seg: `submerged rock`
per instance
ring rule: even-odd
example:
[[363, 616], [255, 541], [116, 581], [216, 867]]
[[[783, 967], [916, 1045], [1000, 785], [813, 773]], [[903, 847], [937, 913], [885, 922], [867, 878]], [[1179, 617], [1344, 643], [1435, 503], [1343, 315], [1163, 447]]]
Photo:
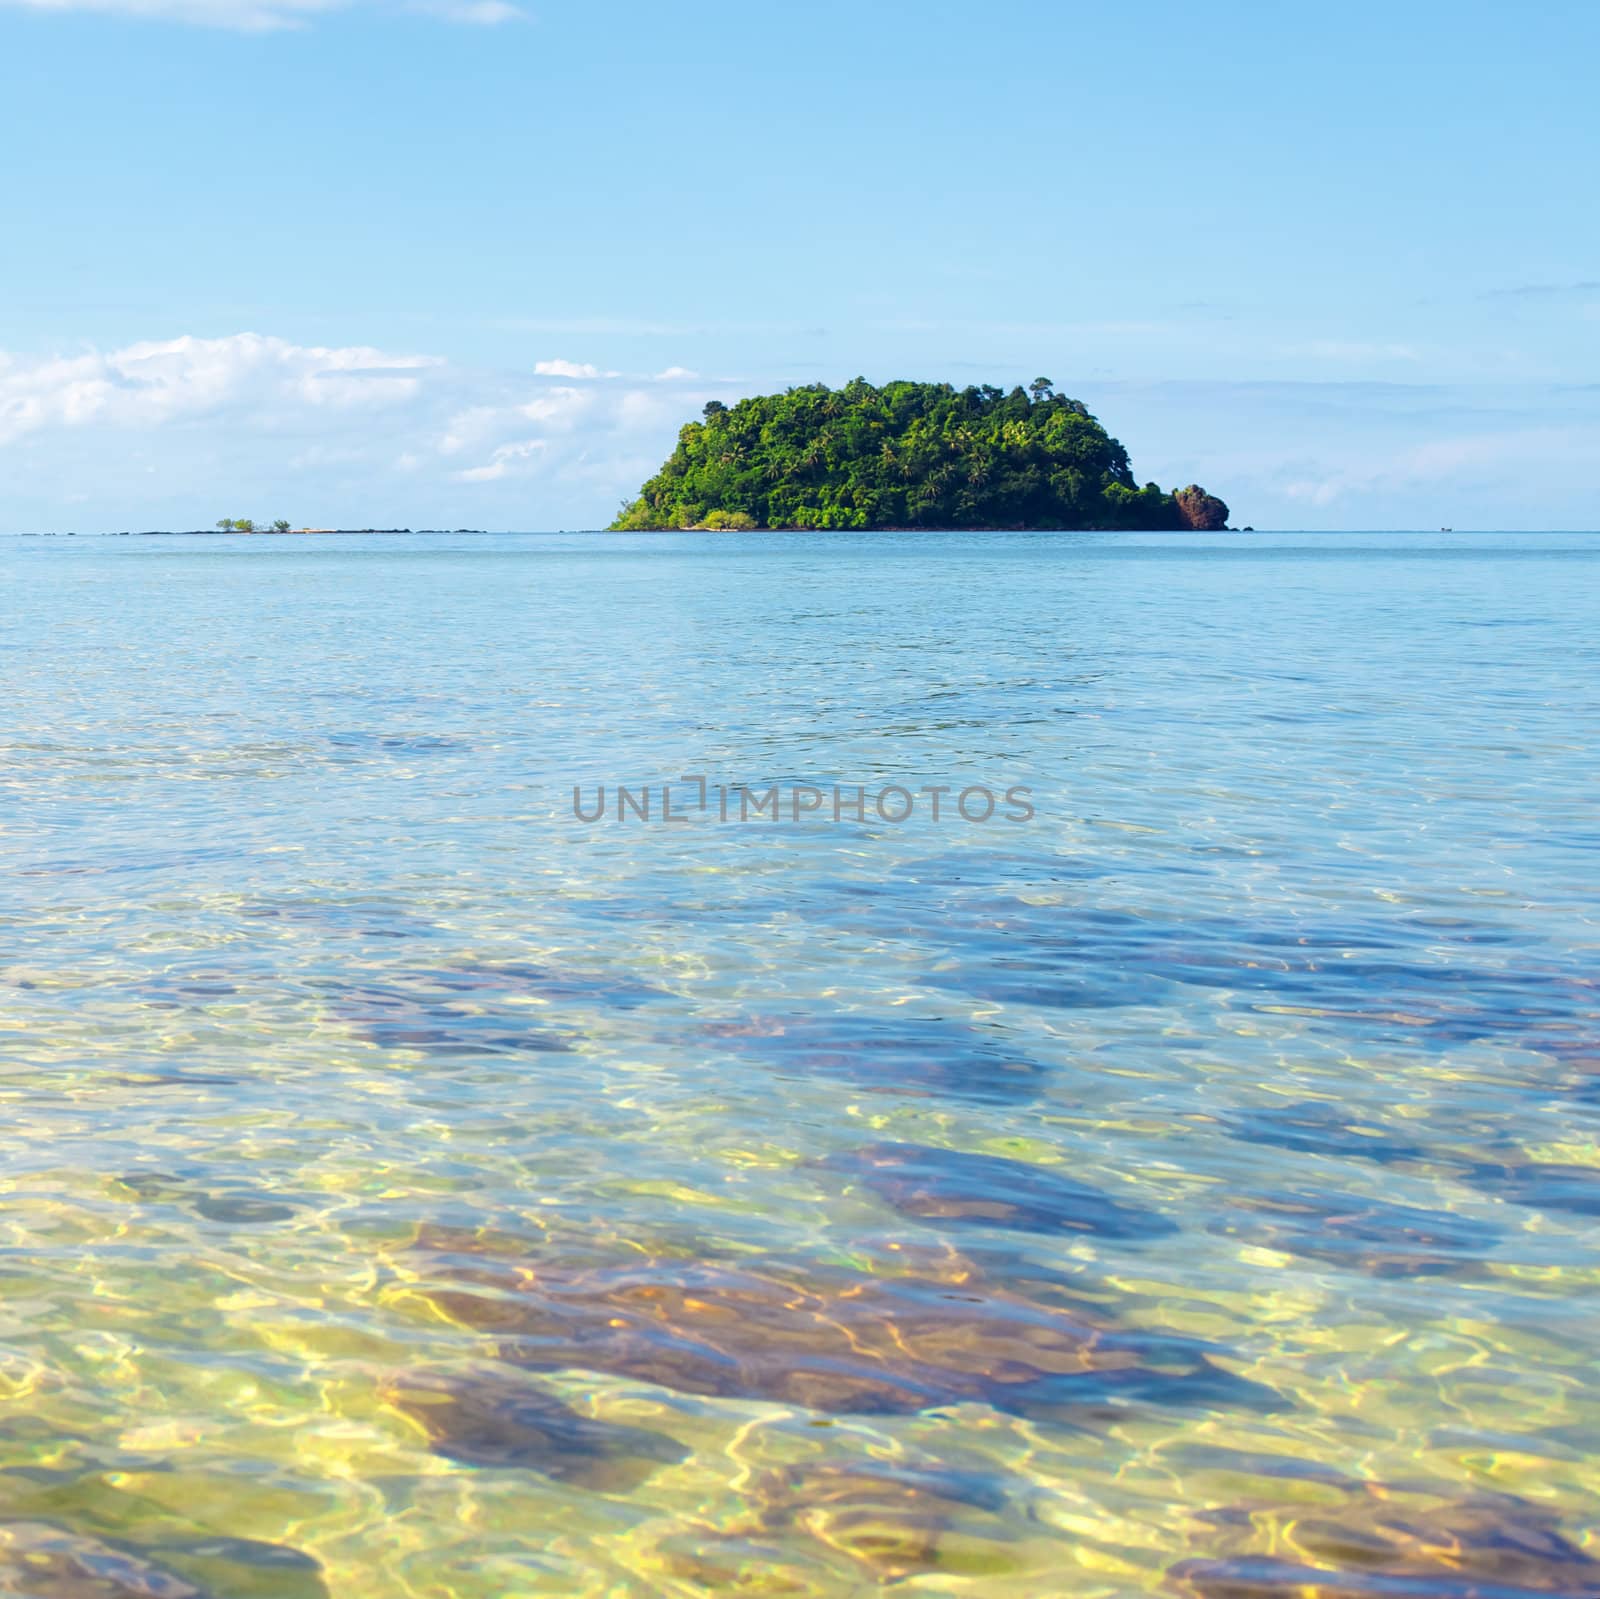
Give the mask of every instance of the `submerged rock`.
[[169, 1204], [186, 1209], [200, 1218], [229, 1225], [256, 1225], [289, 1220], [297, 1214], [296, 1206], [234, 1187], [225, 1189], [202, 1187], [198, 1181], [181, 1175], [157, 1171], [135, 1171], [121, 1174], [115, 1180], [120, 1189], [128, 1191], [147, 1204]]
[[955, 1226], [988, 1226], [1043, 1233], [1083, 1233], [1122, 1239], [1145, 1239], [1174, 1233], [1177, 1225], [1159, 1213], [1115, 1200], [1098, 1189], [1063, 1176], [1052, 1169], [1006, 1158], [909, 1144], [881, 1143], [823, 1160], [822, 1167], [848, 1174], [901, 1214]]
[[292, 1219], [296, 1212], [291, 1206], [246, 1195], [216, 1194], [203, 1196], [195, 1200], [193, 1207], [196, 1214], [205, 1219], [232, 1225], [255, 1225]]
[[[0, 1594], [27, 1599], [328, 1599], [319, 1563], [308, 1554], [285, 1545], [221, 1536], [201, 1537], [163, 1543], [147, 1551], [113, 1543], [42, 1521], [0, 1522]], [[168, 1560], [197, 1575], [203, 1587], [165, 1567]]]
[[1230, 1137], [1248, 1143], [1325, 1156], [1365, 1158], [1381, 1163], [1432, 1159], [1420, 1145], [1393, 1136], [1381, 1128], [1334, 1105], [1316, 1101], [1303, 1102], [1236, 1112], [1218, 1118]]
[[1475, 1186], [1494, 1197], [1525, 1207], [1563, 1212], [1583, 1216], [1600, 1216], [1600, 1167], [1553, 1163], [1525, 1162], [1517, 1164], [1480, 1166], [1470, 1179]]
[[208, 1599], [202, 1590], [131, 1551], [44, 1523], [21, 1522], [0, 1525], [0, 1593], [36, 1599]]
[[914, 1017], [890, 1019], [858, 1015], [803, 1015], [762, 1017], [703, 1025], [700, 1035], [715, 1038], [734, 1053], [768, 1063], [790, 1074], [841, 1081], [867, 1092], [918, 1097], [942, 1097], [989, 1104], [1018, 1104], [1035, 1098], [1048, 1069], [995, 1038], [961, 1024]]
[[451, 735], [399, 732], [387, 732], [360, 729], [325, 734], [327, 743], [336, 750], [380, 754], [426, 754], [466, 752], [472, 747], [467, 740]]
[[834, 1413], [907, 1413], [972, 1401], [1021, 1414], [1140, 1401], [1183, 1406], [1270, 1403], [1267, 1392], [1214, 1366], [1207, 1347], [1191, 1340], [1133, 1332], [984, 1283], [971, 1267], [931, 1276], [870, 1276], [829, 1268], [763, 1269], [621, 1251], [621, 1259], [574, 1259], [434, 1234], [422, 1261], [421, 1293], [436, 1313], [493, 1338], [502, 1361], [532, 1369], [601, 1372], [697, 1395], [776, 1401]]
[[159, 1552], [176, 1560], [204, 1585], [204, 1591], [221, 1599], [328, 1599], [319, 1562], [304, 1551], [282, 1544], [219, 1535], [186, 1540], [180, 1543], [164, 1544]]
[[668, 995], [665, 991], [625, 975], [564, 970], [525, 962], [503, 961], [393, 970], [384, 981], [326, 986], [333, 1011], [369, 1041], [383, 1048], [416, 1050], [431, 1055], [507, 1055], [568, 1052], [572, 1049], [573, 1033], [550, 1022], [559, 1021], [563, 1008], [581, 1007], [605, 1011], [628, 1010]]
[[1265, 1510], [1252, 1507], [1212, 1514], [1214, 1554], [1180, 1563], [1169, 1573], [1178, 1592], [1200, 1599], [1490, 1599], [1593, 1599], [1600, 1594], [1600, 1564], [1562, 1535], [1557, 1520], [1541, 1507], [1511, 1495], [1487, 1493], [1441, 1503], [1424, 1495], [1364, 1484], [1330, 1512], [1306, 1514], [1304, 1508]]
[[965, 1577], [996, 1574], [1015, 1565], [1007, 1546], [1019, 1535], [1017, 1521], [1006, 1519], [1007, 1500], [988, 1477], [933, 1466], [923, 1467], [867, 1461], [799, 1465], [763, 1472], [742, 1487], [746, 1509], [719, 1523], [694, 1523], [671, 1532], [655, 1550], [666, 1571], [709, 1592], [761, 1594], [858, 1592], [859, 1583], [890, 1584], [930, 1572]]
[[1230, 989], [1255, 1008], [1406, 1044], [1503, 1040], [1578, 1062], [1595, 1059], [1600, 1026], [1593, 983], [1562, 964], [1508, 966], [1483, 960], [1480, 947], [1503, 945], [1508, 935], [1491, 924], [1451, 924], [1412, 918], [1320, 925], [1282, 918], [1259, 921], [1206, 916], [1167, 921], [1122, 911], [1072, 909], [1015, 898], [979, 908], [966, 903], [938, 914], [936, 937], [950, 957], [920, 981], [995, 1002], [1068, 1009], [1159, 1003], [1173, 994], [1173, 984]]
[[496, 1009], [484, 1003], [468, 1004], [430, 992], [427, 985], [401, 973], [392, 983], [340, 985], [334, 992], [332, 1009], [363, 1038], [380, 1048], [412, 1050], [433, 1056], [510, 1055], [569, 1052], [573, 1046], [568, 1036], [533, 1025], [526, 1007], [507, 1006]]
[[962, 1570], [974, 1565], [991, 1574], [1005, 1558], [998, 1548], [1014, 1536], [1001, 1518], [1006, 1498], [989, 1477], [937, 1467], [839, 1463], [785, 1468], [759, 1476], [748, 1492], [754, 1507], [750, 1519], [737, 1530], [744, 1535], [806, 1534], [880, 1581], [894, 1582], [921, 1572]]
[[1010, 942], [1004, 932], [987, 930], [959, 947], [960, 965], [934, 972], [919, 980], [929, 988], [951, 991], [998, 1005], [1063, 1009], [1102, 1009], [1158, 1003], [1169, 990], [1164, 979], [1111, 962], [1100, 964], [1049, 947], [1046, 939], [1035, 940], [1031, 951], [1021, 944]]
[[142, 1008], [154, 1010], [202, 1009], [219, 1000], [237, 1000], [242, 993], [237, 974], [225, 969], [194, 968], [161, 973], [130, 984]]
[[1305, 1198], [1294, 1196], [1257, 1197], [1237, 1202], [1235, 1211], [1216, 1223], [1212, 1231], [1253, 1244], [1351, 1267], [1380, 1277], [1453, 1272], [1480, 1261], [1501, 1236], [1495, 1228], [1453, 1212], [1425, 1210], [1365, 1197], [1330, 1195]]
[[288, 896], [242, 900], [233, 906], [233, 914], [245, 919], [276, 921], [292, 927], [307, 926], [324, 935], [393, 940], [439, 937], [442, 930], [436, 922], [417, 915], [403, 902], [373, 893], [326, 900]]
[[499, 993], [522, 998], [535, 998], [551, 1004], [579, 1003], [609, 1010], [632, 1009], [650, 1001], [671, 997], [668, 991], [621, 974], [560, 969], [526, 962], [504, 961], [435, 968], [417, 975], [420, 982], [452, 992]]
[[618, 1425], [583, 1416], [528, 1378], [490, 1370], [451, 1372], [409, 1372], [387, 1379], [381, 1390], [384, 1399], [421, 1428], [435, 1454], [468, 1465], [533, 1469], [554, 1479], [596, 1489], [627, 1492], [662, 1464], [677, 1463], [688, 1452], [669, 1437], [644, 1429]]

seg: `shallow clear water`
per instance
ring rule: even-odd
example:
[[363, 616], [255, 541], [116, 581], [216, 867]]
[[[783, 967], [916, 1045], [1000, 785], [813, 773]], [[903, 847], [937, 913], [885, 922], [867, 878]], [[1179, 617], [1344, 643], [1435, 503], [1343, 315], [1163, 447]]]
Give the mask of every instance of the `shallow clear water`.
[[[1592, 754], [1600, 734], [1600, 537], [1125, 535], [913, 536], [0, 541], [0, 939], [0, 1590], [53, 1595], [438, 1596], [938, 1593], [1511, 1595], [1600, 1592], [1595, 1522], [1600, 1181], [1600, 851]], [[720, 820], [682, 773], [716, 784], [1029, 788], [1033, 820], [882, 819]], [[615, 818], [615, 787], [667, 783], [683, 822]], [[606, 820], [577, 820], [572, 788], [611, 794]]]

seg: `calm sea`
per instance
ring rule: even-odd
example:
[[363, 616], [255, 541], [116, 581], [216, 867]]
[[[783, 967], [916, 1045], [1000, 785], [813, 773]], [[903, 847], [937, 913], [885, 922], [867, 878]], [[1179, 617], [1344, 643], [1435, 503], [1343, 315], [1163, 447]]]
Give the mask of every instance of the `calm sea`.
[[0, 542], [0, 1590], [67, 1599], [922, 1594], [1458, 1599], [1599, 1592], [1600, 834], [1600, 536], [1006, 535], [11, 539]]

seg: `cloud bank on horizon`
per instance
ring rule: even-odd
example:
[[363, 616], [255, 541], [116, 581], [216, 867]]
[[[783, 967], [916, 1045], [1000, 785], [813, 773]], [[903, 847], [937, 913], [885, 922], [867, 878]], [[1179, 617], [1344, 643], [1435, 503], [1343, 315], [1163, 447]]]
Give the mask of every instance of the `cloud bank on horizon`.
[[[684, 366], [630, 373], [557, 354], [516, 372], [468, 368], [436, 354], [308, 345], [244, 331], [212, 339], [187, 336], [37, 358], [0, 352], [0, 532], [208, 525], [220, 514], [285, 515], [323, 525], [465, 525], [521, 529], [600, 526], [669, 452], [678, 429], [707, 402], [785, 385], [780, 378], [703, 378]], [[1600, 454], [1600, 387], [1561, 391], [1338, 382], [1318, 384], [1093, 382], [1063, 386], [1081, 395], [1131, 449], [1137, 474], [1172, 486], [1196, 479], [1229, 499], [1241, 524], [1314, 527], [1369, 526], [1374, 505], [1411, 509], [1391, 525], [1516, 526], [1530, 476], [1579, 482]], [[1587, 501], [1573, 498], [1573, 520], [1551, 519], [1551, 526], [1581, 526]]]
[[[594, 525], [654, 467], [677, 428], [711, 397], [732, 397], [733, 385], [700, 379], [686, 367], [632, 375], [554, 356], [519, 374], [465, 370], [436, 355], [305, 345], [246, 331], [215, 339], [188, 336], [46, 357], [0, 353], [0, 532], [49, 531], [80, 526], [209, 525], [216, 503], [292, 501], [297, 517], [358, 524], [421, 522], [420, 503], [440, 522], [528, 526], [533, 503], [563, 503], [573, 525]], [[479, 485], [500, 485], [504, 492], [484, 504]], [[40, 509], [17, 516], [32, 500]]]

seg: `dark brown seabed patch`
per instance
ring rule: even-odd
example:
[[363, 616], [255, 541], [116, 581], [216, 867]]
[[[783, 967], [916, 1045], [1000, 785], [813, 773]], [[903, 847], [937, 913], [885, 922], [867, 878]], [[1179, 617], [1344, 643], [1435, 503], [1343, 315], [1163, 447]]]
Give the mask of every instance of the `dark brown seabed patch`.
[[[194, 1538], [145, 1551], [67, 1529], [45, 1521], [0, 1522], [0, 1594], [23, 1596], [27, 1599], [328, 1599], [317, 1561], [300, 1551], [284, 1546], [224, 1537]], [[193, 1581], [161, 1564], [169, 1560], [195, 1576]]]
[[1487, 1492], [1450, 1501], [1431, 1494], [1370, 1484], [1353, 1486], [1344, 1503], [1325, 1511], [1289, 1511], [1247, 1507], [1209, 1513], [1211, 1554], [1179, 1563], [1170, 1573], [1173, 1588], [1192, 1599], [1596, 1599], [1600, 1594], [1600, 1564], [1564, 1536], [1557, 1519], [1541, 1506], [1515, 1496]]
[[900, 1214], [949, 1226], [985, 1226], [1048, 1234], [1078, 1233], [1118, 1239], [1146, 1239], [1173, 1234], [1177, 1224], [1157, 1212], [1113, 1199], [1102, 1191], [1059, 1174], [1055, 1169], [1000, 1157], [909, 1144], [879, 1143], [822, 1160], [821, 1168], [844, 1174], [872, 1192]]
[[386, 1401], [420, 1427], [436, 1455], [473, 1466], [530, 1469], [552, 1478], [597, 1491], [628, 1492], [660, 1466], [681, 1461], [688, 1451], [664, 1434], [585, 1417], [525, 1375], [481, 1368], [471, 1370], [406, 1372], [387, 1379], [380, 1390]]
[[782, 1592], [781, 1586], [761, 1586], [763, 1566], [769, 1572], [782, 1561], [777, 1547], [799, 1535], [838, 1560], [848, 1574], [887, 1584], [928, 1572], [994, 1574], [1012, 1564], [1004, 1547], [1015, 1539], [1004, 1493], [987, 1477], [939, 1467], [840, 1462], [783, 1468], [761, 1474], [744, 1492], [749, 1509], [724, 1526], [698, 1526], [669, 1540], [664, 1552], [674, 1573], [718, 1590], [737, 1585], [738, 1573], [755, 1592]]
[[475, 1235], [434, 1232], [419, 1244], [409, 1263], [418, 1279], [413, 1288], [438, 1315], [493, 1339], [498, 1359], [527, 1369], [589, 1371], [649, 1382], [680, 1393], [781, 1402], [833, 1413], [902, 1413], [972, 1401], [1017, 1414], [1077, 1413], [1135, 1402], [1186, 1407], [1270, 1407], [1277, 1396], [1214, 1365], [1209, 1347], [1188, 1339], [1119, 1329], [1103, 1318], [1042, 1304], [982, 1279], [975, 1267], [956, 1258], [937, 1275], [871, 1276], [829, 1267], [762, 1268], [634, 1253], [618, 1245], [609, 1257], [565, 1256], [545, 1246], [487, 1243]]

